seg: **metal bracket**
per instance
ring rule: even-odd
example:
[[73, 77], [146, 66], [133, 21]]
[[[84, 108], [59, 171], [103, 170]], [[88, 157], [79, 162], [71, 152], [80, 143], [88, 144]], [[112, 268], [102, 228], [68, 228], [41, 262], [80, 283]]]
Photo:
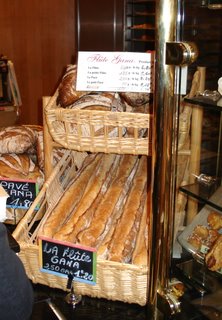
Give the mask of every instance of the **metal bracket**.
[[166, 64], [169, 65], [174, 65], [181, 66], [188, 65], [194, 62], [197, 58], [198, 54], [198, 50], [196, 44], [192, 42], [167, 42], [166, 45]]

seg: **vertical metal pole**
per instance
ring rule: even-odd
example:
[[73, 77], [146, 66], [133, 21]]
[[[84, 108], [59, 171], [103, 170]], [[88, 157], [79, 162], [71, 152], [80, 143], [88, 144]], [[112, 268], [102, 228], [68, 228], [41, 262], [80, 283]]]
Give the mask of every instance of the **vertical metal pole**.
[[156, 53], [155, 70], [155, 85], [154, 108], [153, 152], [153, 165], [152, 170], [153, 182], [152, 188], [153, 192], [152, 197], [152, 236], [150, 270], [150, 282], [148, 285], [148, 300], [153, 308], [157, 308], [157, 293], [163, 296], [168, 287], [170, 267], [173, 233], [175, 186], [176, 143], [177, 117], [176, 113], [177, 107], [177, 103], [174, 90], [175, 86], [175, 67], [165, 63], [166, 42], [176, 41], [177, 8], [177, 0], [159, 0], [156, 4], [156, 42], [155, 49]]

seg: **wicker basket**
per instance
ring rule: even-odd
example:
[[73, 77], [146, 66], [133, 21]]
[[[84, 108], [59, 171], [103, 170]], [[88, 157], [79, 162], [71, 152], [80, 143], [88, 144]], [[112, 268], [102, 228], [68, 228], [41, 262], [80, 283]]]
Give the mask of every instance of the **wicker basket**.
[[[43, 284], [55, 288], [66, 290], [67, 279], [40, 271], [39, 258], [39, 248], [37, 243], [38, 221], [46, 218], [56, 205], [59, 200], [66, 190], [71, 178], [76, 173], [76, 166], [74, 152], [68, 150], [54, 169], [48, 180], [47, 180], [27, 213], [19, 223], [13, 234], [13, 235], [20, 245], [20, 250], [19, 255], [25, 267], [28, 276], [33, 282]], [[129, 303], [136, 303], [140, 305], [145, 305], [147, 301], [147, 280], [148, 268], [129, 264], [125, 264], [102, 260], [97, 260], [97, 274], [96, 285], [92, 285], [81, 283], [76, 281], [74, 285], [74, 289], [76, 293], [93, 297], [102, 298], [121, 301]], [[39, 210], [34, 210], [38, 204]]]
[[[54, 96], [52, 96], [45, 108], [45, 116], [49, 131], [54, 141], [60, 144], [65, 148], [79, 151], [102, 152], [108, 153], [131, 154], [151, 155], [151, 123], [152, 115], [140, 113], [119, 112], [73, 109], [67, 109], [59, 107], [56, 102], [57, 100], [57, 91]], [[115, 134], [110, 135], [110, 131]], [[141, 132], [146, 134], [141, 136]]]

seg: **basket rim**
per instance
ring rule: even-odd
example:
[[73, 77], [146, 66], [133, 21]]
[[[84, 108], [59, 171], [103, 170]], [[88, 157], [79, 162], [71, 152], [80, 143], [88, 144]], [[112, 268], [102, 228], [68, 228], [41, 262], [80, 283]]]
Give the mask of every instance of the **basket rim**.
[[[97, 265], [99, 265], [101, 267], [107, 268], [107, 267], [116, 269], [127, 270], [138, 272], [141, 274], [147, 275], [148, 271], [148, 267], [144, 265], [137, 265], [129, 263], [122, 263], [114, 261], [108, 260], [104, 260], [100, 258], [98, 258], [97, 261]], [[37, 252], [35, 253], [39, 252], [39, 246], [36, 244], [27, 242], [24, 240], [19, 240], [20, 250], [20, 252], [27, 252], [28, 250], [32, 250]]]

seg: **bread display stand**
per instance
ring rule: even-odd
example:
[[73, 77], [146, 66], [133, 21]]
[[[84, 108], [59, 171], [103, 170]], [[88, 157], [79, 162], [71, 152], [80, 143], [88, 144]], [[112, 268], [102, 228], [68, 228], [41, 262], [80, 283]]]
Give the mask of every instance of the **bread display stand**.
[[[61, 108], [56, 104], [58, 91], [53, 97], [43, 97], [44, 116], [45, 171], [46, 177], [45, 183], [39, 194], [25, 216], [20, 222], [13, 234], [14, 238], [19, 242], [21, 249], [19, 255], [25, 267], [27, 273], [29, 277], [34, 283], [38, 283], [67, 291], [67, 278], [45, 273], [40, 271], [39, 252], [39, 247], [37, 239], [38, 229], [36, 223], [43, 218], [47, 217], [56, 206], [59, 200], [65, 193], [70, 180], [73, 176], [81, 163], [81, 156], [88, 152], [95, 153], [99, 152], [151, 156], [151, 132], [152, 114], [147, 114], [133, 113], [86, 110], [73, 110]], [[147, 303], [147, 297], [149, 273], [148, 267], [99, 259], [97, 261], [97, 278], [94, 286], [78, 282], [75, 282], [74, 289], [77, 294], [106, 299], [121, 301], [129, 303], [136, 303], [143, 306]], [[65, 154], [56, 166], [53, 165], [53, 149], [60, 148], [66, 149]], [[114, 137], [110, 138], [107, 133], [109, 126], [117, 128], [118, 135]], [[95, 127], [99, 122], [103, 127], [103, 135], [99, 136], [95, 135]], [[144, 138], [139, 136], [138, 131], [145, 128], [148, 132], [148, 136]], [[122, 135], [123, 129], [129, 129], [131, 133], [131, 137]], [[82, 128], [87, 125], [89, 129], [87, 136], [82, 134]], [[74, 126], [77, 130], [73, 133], [70, 129]], [[185, 133], [186, 137], [189, 132], [189, 125]], [[39, 206], [39, 210], [35, 211], [35, 206]]]
[[[37, 230], [31, 232], [37, 221], [42, 218], [43, 211], [45, 217], [56, 205], [59, 199], [63, 194], [67, 186], [69, 179], [76, 167], [76, 165], [71, 151], [67, 150], [67, 152], [54, 169], [50, 177], [45, 183], [38, 196], [25, 216], [20, 222], [13, 235], [20, 245], [21, 249], [19, 255], [25, 267], [28, 277], [35, 283], [43, 284], [54, 288], [58, 288], [66, 291], [67, 279], [50, 274], [45, 273], [40, 271], [39, 254], [39, 248], [36, 239]], [[123, 264], [109, 261], [97, 260], [97, 276], [96, 285], [91, 285], [75, 282], [74, 289], [77, 294], [86, 295], [93, 297], [104, 298], [112, 300], [118, 300], [130, 303], [137, 303], [144, 306], [146, 303], [147, 267], [138, 266], [127, 264]], [[39, 210], [33, 211], [38, 204]]]
[[[36, 199], [28, 211], [26, 215], [19, 224], [13, 234], [14, 238], [19, 242], [21, 249], [19, 255], [24, 265], [29, 278], [35, 283], [39, 283], [67, 291], [67, 279], [50, 274], [45, 273], [40, 271], [39, 256], [39, 248], [36, 237], [37, 233], [37, 229], [32, 229], [42, 217], [42, 215], [47, 216], [54, 207], [59, 199], [64, 193], [71, 178], [81, 162], [81, 155], [88, 151], [93, 152], [114, 153], [140, 155], [151, 155], [151, 123], [152, 115], [148, 114], [132, 113], [115, 113], [107, 111], [71, 110], [59, 108], [56, 104], [56, 94], [52, 97], [43, 97], [44, 111], [44, 134], [45, 156], [45, 168], [46, 180], [44, 185]], [[147, 266], [142, 266], [97, 259], [97, 277], [95, 285], [90, 285], [78, 282], [75, 282], [74, 289], [77, 294], [120, 301], [142, 305], [147, 304], [147, 288], [148, 270]], [[58, 147], [68, 149], [60, 161], [54, 168], [52, 162], [53, 149]], [[109, 139], [106, 128], [109, 126], [117, 127], [118, 136]], [[99, 122], [104, 128], [102, 136], [96, 137], [94, 128]], [[81, 126], [89, 125], [90, 129], [90, 136], [81, 136]], [[148, 137], [143, 138], [139, 138], [138, 131], [142, 128], [148, 129]], [[128, 138], [122, 135], [123, 129], [133, 128], [133, 134]], [[70, 123], [74, 123], [78, 128], [77, 133], [73, 134], [70, 130]], [[34, 210], [36, 206], [40, 207], [38, 211]], [[75, 157], [78, 152], [79, 157]]]

